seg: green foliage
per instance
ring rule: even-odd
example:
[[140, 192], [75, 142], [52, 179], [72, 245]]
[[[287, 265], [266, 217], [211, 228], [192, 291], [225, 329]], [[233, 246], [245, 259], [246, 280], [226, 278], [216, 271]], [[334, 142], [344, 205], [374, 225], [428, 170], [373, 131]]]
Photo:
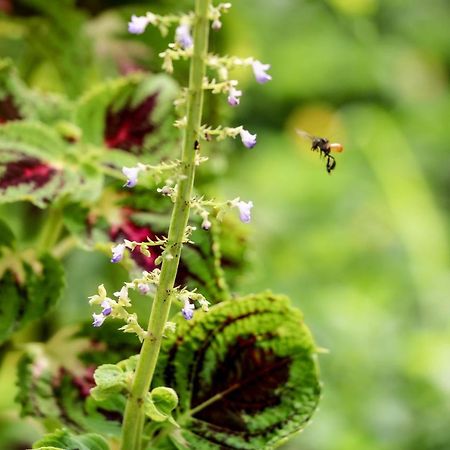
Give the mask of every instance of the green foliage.
[[122, 392], [126, 393], [132, 378], [132, 376], [136, 366], [136, 357], [134, 356], [115, 365], [113, 364], [104, 364], [95, 369], [94, 378], [96, 386], [91, 390], [90, 394], [95, 400], [100, 401], [105, 400], [114, 395]]
[[43, 90], [58, 90], [73, 98], [82, 93], [93, 78], [92, 61], [92, 42], [85, 33], [86, 16], [82, 11], [74, 7], [74, 1], [67, 1], [49, 2], [45, 0], [18, 0], [18, 4], [27, 11], [31, 18], [16, 18], [16, 22], [22, 26], [23, 33], [19, 57], [13, 54], [9, 55], [17, 59], [23, 73], [27, 74], [27, 81], [32, 81]]
[[[178, 94], [178, 88], [174, 81], [164, 74], [149, 76], [142, 73], [137, 73], [129, 76], [113, 80], [97, 85], [79, 99], [75, 112], [75, 122], [83, 131], [83, 140], [97, 145], [102, 145], [106, 138], [111, 148], [120, 148], [127, 151], [140, 154], [139, 160], [126, 158], [126, 154], [114, 152], [105, 155], [105, 162], [116, 164], [120, 166], [127, 165], [134, 165], [138, 162], [155, 161], [167, 156], [172, 157], [175, 140], [173, 129], [169, 126], [173, 102]], [[119, 135], [124, 132], [129, 133], [129, 137], [125, 139]]]
[[0, 299], [0, 342], [7, 340], [12, 333], [32, 321], [40, 318], [53, 309], [61, 295], [64, 284], [64, 273], [61, 263], [49, 254], [45, 254], [38, 258], [32, 253], [22, 253], [16, 249], [12, 231], [1, 221], [2, 241], [0, 247]]
[[106, 441], [98, 434], [94, 434], [74, 435], [64, 428], [47, 435], [33, 445], [33, 449], [40, 450], [109, 450], [109, 447]]
[[2, 191], [1, 202], [6, 203], [21, 201], [29, 201], [40, 207], [45, 207], [50, 201], [54, 201], [68, 195], [72, 201], [89, 199], [94, 200], [98, 198], [102, 184], [101, 174], [94, 164], [86, 162], [82, 159], [82, 152], [87, 150], [65, 141], [55, 129], [40, 122], [22, 120], [10, 122], [0, 127], [0, 162]]
[[210, 230], [206, 231], [201, 228], [201, 221], [196, 222], [197, 230], [193, 232], [191, 240], [195, 243], [186, 245], [183, 250], [183, 257], [181, 261], [177, 277], [177, 284], [186, 285], [191, 289], [197, 288], [211, 303], [217, 303], [228, 298], [228, 287], [233, 288], [236, 284], [240, 275], [248, 265], [247, 256], [247, 231], [237, 220], [227, 216], [222, 223], [214, 223]]
[[309, 420], [318, 403], [320, 392], [314, 343], [299, 311], [291, 308], [287, 298], [266, 293], [226, 301], [212, 307], [208, 313], [197, 312], [193, 321], [178, 320], [176, 333], [163, 343], [163, 347], [154, 384], [172, 386], [179, 395], [180, 403], [177, 412], [177, 421], [182, 428], [183, 439], [195, 448], [226, 448], [245, 449], [274, 448], [286, 437], [301, 430]]
[[70, 115], [70, 102], [62, 96], [52, 93], [43, 93], [28, 87], [19, 76], [11, 60], [7, 59], [0, 59], [0, 116], [5, 120], [22, 119], [35, 120], [39, 120], [47, 124], [55, 123], [64, 119], [68, 119]]
[[[102, 395], [109, 389], [108, 394], [117, 393], [126, 386], [125, 379], [134, 369], [135, 357], [121, 362], [119, 366], [111, 365], [138, 351], [137, 344], [132, 337], [116, 331], [117, 324], [105, 323], [98, 333], [94, 333], [90, 323], [77, 332], [70, 329], [60, 333], [45, 344], [32, 346], [21, 359], [18, 369], [18, 401], [21, 406], [22, 415], [34, 417], [57, 426], [63, 426], [75, 432], [99, 432], [106, 436], [118, 436], [120, 432], [120, 423], [125, 403], [125, 396]], [[95, 387], [94, 377], [100, 386], [108, 386], [103, 390], [97, 387], [90, 396], [90, 390]], [[103, 362], [107, 363], [98, 368], [94, 375], [95, 367]], [[125, 374], [123, 378], [112, 375]], [[120, 388], [114, 386], [119, 384]]]
[[174, 425], [177, 426], [171, 414], [178, 404], [178, 395], [173, 389], [163, 386], [152, 389], [147, 395], [144, 401], [144, 408], [146, 416], [151, 420], [155, 422], [163, 422], [168, 421]]

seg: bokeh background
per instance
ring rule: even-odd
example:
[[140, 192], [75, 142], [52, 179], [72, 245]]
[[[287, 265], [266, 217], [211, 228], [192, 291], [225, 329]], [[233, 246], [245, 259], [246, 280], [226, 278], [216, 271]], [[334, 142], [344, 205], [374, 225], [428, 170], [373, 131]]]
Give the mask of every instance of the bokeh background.
[[[444, 450], [450, 448], [450, 275], [449, 271], [450, 143], [450, 4], [445, 0], [236, 0], [220, 32], [213, 36], [212, 48], [228, 54], [251, 55], [270, 65], [273, 81], [263, 86], [255, 84], [249, 72], [236, 73], [244, 93], [239, 108], [222, 107], [226, 122], [241, 125], [258, 134], [258, 145], [249, 151], [231, 143], [219, 165], [224, 174], [218, 194], [224, 198], [239, 196], [254, 201], [250, 258], [254, 269], [241, 278], [240, 291], [244, 293], [267, 289], [287, 294], [302, 311], [320, 346], [329, 351], [320, 355], [324, 391], [320, 408], [305, 431], [283, 447], [287, 450]], [[12, 57], [26, 82], [44, 91], [63, 92], [74, 98], [95, 82], [138, 67], [156, 71], [161, 66], [157, 55], [165, 43], [151, 30], [142, 37], [126, 36], [126, 22], [131, 13], [179, 11], [192, 7], [191, 1], [136, 2], [97, 0], [74, 1], [0, 0], [0, 55]], [[12, 357], [4, 363], [0, 376], [0, 448], [9, 449], [10, 436], [40, 432], [31, 422], [19, 422], [12, 389], [15, 361]], [[90, 314], [84, 299], [96, 288], [100, 275], [80, 274], [79, 261], [87, 258], [76, 254], [67, 264], [71, 265], [73, 282], [84, 279], [83, 287], [67, 293], [72, 314], [58, 314], [62, 323]], [[328, 176], [324, 163], [295, 132], [296, 127], [344, 144], [345, 152], [337, 156], [337, 169]], [[89, 258], [92, 268], [100, 261]]]

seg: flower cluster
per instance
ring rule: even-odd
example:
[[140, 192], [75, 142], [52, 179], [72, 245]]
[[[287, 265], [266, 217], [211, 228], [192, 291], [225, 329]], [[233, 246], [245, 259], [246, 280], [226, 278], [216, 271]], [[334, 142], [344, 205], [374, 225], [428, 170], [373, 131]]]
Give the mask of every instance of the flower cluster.
[[[172, 16], [164, 18], [149, 12], [144, 16], [133, 16], [129, 24], [129, 33], [142, 34], [149, 23], [161, 29], [161, 33], [166, 33], [168, 24], [176, 24], [174, 43], [169, 44], [168, 49], [160, 54], [163, 59], [163, 69], [170, 73], [173, 73], [173, 62], [182, 59], [186, 59], [192, 56], [193, 39], [191, 32], [191, 27], [193, 19], [193, 15]], [[238, 67], [251, 67], [257, 82], [263, 84], [273, 79], [267, 72], [270, 68], [270, 64], [265, 64], [253, 58], [243, 58], [226, 56], [222, 57], [210, 53], [206, 60], [207, 68], [217, 73], [218, 81], [214, 78], [205, 80], [203, 88], [209, 89], [215, 94], [222, 93], [227, 95], [228, 104], [234, 107], [239, 105], [242, 95], [242, 90], [237, 89], [238, 81], [229, 78], [229, 71]], [[229, 2], [210, 7], [209, 16], [214, 30], [219, 30], [221, 26], [221, 15], [232, 7]], [[243, 144], [248, 148], [253, 148], [256, 144], [256, 134], [252, 134], [241, 126], [239, 132]], [[127, 171], [126, 175], [128, 179], [126, 186], [132, 188], [137, 180], [138, 169], [134, 168], [132, 173], [128, 167]], [[185, 124], [185, 117], [176, 122], [177, 127], [182, 128]], [[178, 107], [186, 101], [184, 92], [181, 99], [177, 103]], [[165, 25], [162, 29], [161, 23]]]
[[141, 341], [145, 338], [146, 334], [143, 328], [139, 325], [136, 314], [127, 312], [127, 308], [131, 307], [131, 301], [128, 293], [129, 289], [136, 290], [144, 296], [154, 291], [155, 287], [159, 282], [159, 278], [160, 272], [158, 268], [151, 272], [144, 271], [141, 278], [136, 278], [131, 282], [125, 283], [121, 290], [114, 293], [113, 295], [116, 299], [107, 296], [107, 292], [103, 284], [98, 287], [98, 293], [89, 297], [89, 305], [99, 305], [101, 308], [101, 313], [92, 313], [94, 327], [100, 327], [108, 317], [119, 319], [126, 323], [119, 329], [128, 333], [135, 333]]
[[157, 246], [160, 247], [164, 247], [166, 243], [166, 237], [152, 239], [147, 237], [147, 241], [141, 242], [131, 241], [126, 239], [125, 238], [123, 242], [116, 245], [111, 248], [112, 253], [111, 262], [116, 263], [120, 262], [123, 259], [126, 248], [133, 252], [138, 246], [141, 253], [146, 256], [150, 256], [151, 254], [147, 247], [153, 247]]
[[[119, 292], [114, 293], [115, 299], [109, 298], [103, 285], [99, 286], [98, 293], [90, 298], [90, 303], [101, 306], [101, 313], [93, 313], [93, 326], [100, 327], [108, 316], [124, 320], [126, 324], [121, 329], [126, 332], [135, 332], [141, 340], [145, 337], [145, 332], [139, 325], [135, 314], [131, 314], [126, 310], [131, 304], [128, 294], [128, 289], [134, 289], [145, 295], [152, 291], [159, 281], [159, 269], [143, 273], [143, 277], [125, 284]], [[163, 68], [170, 73], [173, 69], [173, 61], [192, 57], [194, 43], [191, 30], [194, 16], [190, 14], [178, 16], [160, 16], [150, 12], [143, 16], [132, 16], [128, 26], [129, 33], [141, 35], [149, 24], [158, 28], [164, 36], [170, 28], [175, 25], [174, 42], [168, 45], [168, 49], [160, 54], [164, 61]], [[262, 84], [272, 80], [268, 72], [271, 66], [253, 58], [223, 57], [208, 53], [205, 63], [208, 69], [216, 74], [216, 78], [205, 77], [202, 88], [216, 94], [225, 94], [229, 105], [235, 107], [240, 104], [243, 92], [238, 87], [238, 81], [229, 77], [230, 70], [240, 67], [251, 67], [256, 81]], [[149, 172], [157, 182], [165, 176], [165, 185], [157, 189], [161, 194], [170, 197], [172, 201], [177, 200], [180, 162], [176, 161], [153, 166], [138, 163], [135, 167], [123, 167], [122, 171], [126, 179], [124, 187], [131, 188], [137, 186], [141, 172]], [[239, 198], [221, 203], [210, 200], [192, 199], [190, 206], [202, 219], [201, 227], [208, 231], [212, 225], [211, 217], [220, 220], [227, 211], [233, 208], [238, 208], [240, 220], [244, 223], [250, 223], [253, 201], [244, 202]], [[113, 246], [111, 262], [118, 263], [123, 259], [126, 248], [133, 252], [138, 246], [141, 253], [148, 256], [150, 246], [160, 246], [162, 251], [155, 264], [161, 263], [163, 258], [170, 259], [174, 257], [166, 246], [167, 238], [157, 238], [141, 242], [125, 240]], [[257, 136], [242, 126], [213, 128], [207, 125], [202, 125], [198, 133], [199, 139], [210, 141], [213, 137], [219, 141], [228, 137], [235, 138], [239, 136], [244, 146], [250, 149], [257, 144]], [[182, 305], [181, 312], [186, 321], [193, 318], [196, 303], [206, 312], [210, 303], [200, 294], [194, 291], [176, 288], [173, 293]], [[221, 15], [231, 7], [231, 3], [222, 3], [215, 7], [211, 6], [209, 16], [213, 30], [221, 29]], [[182, 89], [180, 98], [176, 102], [177, 109], [185, 108], [187, 91]], [[207, 159], [200, 156], [197, 140], [195, 146], [196, 153], [195, 160], [196, 166]], [[182, 129], [187, 123], [186, 116], [180, 118], [174, 125]], [[184, 242], [189, 242], [189, 235], [194, 227], [188, 227], [185, 232]]]
[[208, 230], [212, 225], [209, 219], [211, 214], [220, 221], [222, 218], [230, 209], [237, 208], [239, 212], [240, 221], [247, 224], [251, 221], [251, 210], [253, 207], [253, 201], [243, 202], [239, 197], [225, 202], [218, 202], [211, 200], [205, 200], [202, 198], [194, 198], [191, 202], [191, 207], [202, 219], [202, 229]]
[[181, 310], [182, 315], [186, 320], [190, 320], [193, 318], [195, 309], [195, 302], [197, 302], [203, 311], [207, 312], [209, 309], [210, 302], [206, 300], [204, 296], [194, 290], [195, 291], [190, 291], [184, 288], [176, 293], [176, 298], [183, 306]]
[[180, 162], [176, 160], [177, 161], [166, 162], [156, 165], [145, 164], [139, 163], [134, 167], [123, 167], [122, 172], [127, 179], [124, 187], [132, 188], [136, 186], [138, 182], [138, 177], [141, 172], [148, 172], [155, 181], [158, 182], [162, 179], [162, 177], [168, 173], [176, 174], [179, 169]]

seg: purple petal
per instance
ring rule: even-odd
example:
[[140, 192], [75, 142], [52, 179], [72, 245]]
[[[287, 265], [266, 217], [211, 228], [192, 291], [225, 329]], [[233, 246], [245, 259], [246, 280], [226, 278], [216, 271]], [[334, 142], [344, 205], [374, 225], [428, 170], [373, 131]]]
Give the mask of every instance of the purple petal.
[[263, 84], [272, 79], [272, 77], [268, 74], [265, 72], [270, 68], [270, 64], [263, 64], [259, 61], [254, 61], [252, 65], [253, 70], [255, 78], [257, 82]]
[[146, 27], [148, 24], [148, 19], [144, 16], [140, 16], [132, 15], [130, 22], [128, 24], [128, 31], [133, 34], [141, 34], [145, 31]]

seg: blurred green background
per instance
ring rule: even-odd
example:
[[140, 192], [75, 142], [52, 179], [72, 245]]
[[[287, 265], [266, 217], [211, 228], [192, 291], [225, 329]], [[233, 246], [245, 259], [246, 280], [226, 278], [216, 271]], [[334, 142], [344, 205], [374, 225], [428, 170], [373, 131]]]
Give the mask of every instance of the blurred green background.
[[[243, 277], [240, 288], [242, 293], [267, 289], [288, 294], [303, 311], [319, 345], [330, 352], [320, 356], [324, 392], [320, 408], [305, 431], [282, 448], [287, 449], [322, 450], [442, 450], [450, 448], [450, 282], [449, 264], [450, 132], [450, 5], [447, 0], [248, 0], [235, 2], [220, 32], [213, 35], [213, 48], [226, 54], [251, 55], [271, 65], [272, 82], [263, 86], [255, 84], [249, 72], [236, 73], [244, 93], [239, 107], [230, 113], [224, 104], [227, 120], [258, 134], [258, 145], [250, 151], [237, 145], [230, 155], [219, 195], [224, 198], [240, 196], [254, 202], [251, 257], [255, 268]], [[1, 1], [0, 53], [14, 58], [27, 82], [42, 89], [60, 91], [76, 96], [93, 81], [115, 74], [136, 63], [153, 70], [161, 65], [156, 55], [164, 42], [151, 30], [143, 38], [126, 37], [126, 19], [132, 12], [182, 10], [193, 6], [189, 1], [129, 2], [77, 1], [78, 9], [70, 9], [70, 0], [58, 3], [69, 11], [56, 32], [69, 37], [64, 42], [50, 41], [53, 32], [40, 27], [39, 17], [48, 14], [35, 6], [39, 1]], [[344, 144], [345, 151], [337, 156], [337, 170], [328, 176], [323, 162], [294, 131], [297, 127]], [[8, 433], [17, 414], [9, 381], [15, 368], [13, 358], [0, 375], [0, 413]], [[75, 67], [83, 60], [86, 67], [66, 87], [57, 64]], [[85, 301], [98, 277], [82, 293], [70, 294], [80, 304], [79, 315], [89, 314]], [[41, 47], [26, 34], [30, 28], [49, 36], [48, 46]], [[87, 36], [93, 51], [89, 55], [80, 36]], [[55, 51], [61, 59], [52, 62]], [[142, 43], [151, 43], [150, 51]]]

